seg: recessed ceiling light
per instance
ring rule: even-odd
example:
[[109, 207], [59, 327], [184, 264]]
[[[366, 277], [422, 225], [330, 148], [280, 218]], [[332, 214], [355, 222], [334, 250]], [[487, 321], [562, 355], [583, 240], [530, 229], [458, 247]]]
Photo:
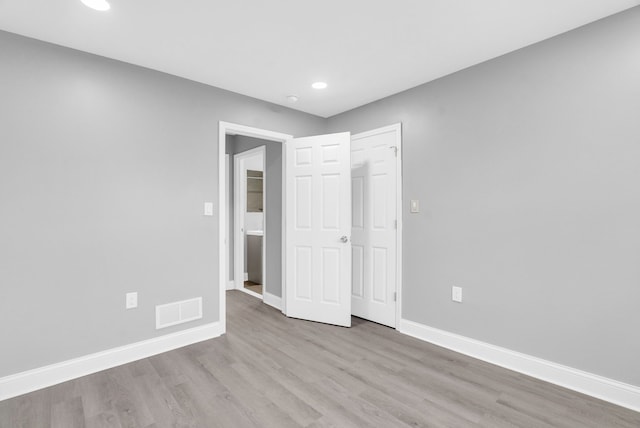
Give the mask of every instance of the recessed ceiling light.
[[328, 87], [327, 83], [323, 82], [316, 82], [312, 84], [312, 88], [317, 89], [324, 89]]
[[288, 97], [287, 95], [287, 100], [291, 103], [296, 103], [299, 99], [300, 98], [296, 95], [289, 95]]
[[84, 5], [95, 10], [102, 11], [106, 11], [110, 9], [110, 4], [105, 0], [81, 0]]

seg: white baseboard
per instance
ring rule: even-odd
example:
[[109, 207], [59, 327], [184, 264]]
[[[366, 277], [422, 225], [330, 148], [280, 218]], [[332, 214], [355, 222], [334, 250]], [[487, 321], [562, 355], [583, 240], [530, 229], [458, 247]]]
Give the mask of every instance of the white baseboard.
[[245, 272], [244, 275], [244, 281], [248, 281], [248, 278], [249, 276], [247, 272]]
[[0, 378], [0, 401], [67, 381], [120, 365], [220, 336], [222, 332], [222, 327], [219, 321], [170, 334], [119, 347], [31, 370]]
[[640, 387], [635, 386], [552, 362], [466, 337], [434, 328], [408, 320], [402, 319], [398, 330], [402, 333], [487, 362], [534, 377], [579, 392], [625, 407], [640, 412]]
[[226, 290], [231, 290], [235, 289], [235, 284], [233, 280], [229, 281], [228, 281]]
[[280, 310], [282, 309], [282, 298], [266, 292], [264, 292], [263, 297], [263, 302], [268, 305]]

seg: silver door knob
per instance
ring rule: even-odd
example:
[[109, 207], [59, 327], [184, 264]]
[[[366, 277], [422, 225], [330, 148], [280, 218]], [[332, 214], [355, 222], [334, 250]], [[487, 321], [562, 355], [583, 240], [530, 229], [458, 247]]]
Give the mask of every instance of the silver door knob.
[[343, 236], [339, 239], [344, 243], [347, 243], [349, 239], [348, 238], [347, 236]]

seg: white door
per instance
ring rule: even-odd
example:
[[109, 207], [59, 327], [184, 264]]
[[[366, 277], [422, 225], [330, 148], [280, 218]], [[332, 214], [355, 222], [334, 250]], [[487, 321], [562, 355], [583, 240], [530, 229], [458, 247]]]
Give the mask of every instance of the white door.
[[350, 294], [351, 270], [351, 196], [350, 133], [340, 133], [328, 135], [291, 139], [286, 144], [286, 316], [350, 327], [351, 323], [351, 298]]
[[352, 313], [356, 316], [392, 327], [396, 327], [396, 294], [398, 214], [397, 197], [397, 160], [399, 145], [400, 126], [393, 126], [353, 136], [351, 150], [352, 180], [352, 260], [353, 265], [352, 294]]

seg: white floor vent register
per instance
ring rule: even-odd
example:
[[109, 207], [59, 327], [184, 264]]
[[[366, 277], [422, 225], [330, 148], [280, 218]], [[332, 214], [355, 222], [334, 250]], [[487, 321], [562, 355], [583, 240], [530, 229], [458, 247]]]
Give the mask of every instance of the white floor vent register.
[[156, 329], [160, 329], [179, 324], [203, 318], [202, 303], [202, 297], [191, 299], [156, 306]]

